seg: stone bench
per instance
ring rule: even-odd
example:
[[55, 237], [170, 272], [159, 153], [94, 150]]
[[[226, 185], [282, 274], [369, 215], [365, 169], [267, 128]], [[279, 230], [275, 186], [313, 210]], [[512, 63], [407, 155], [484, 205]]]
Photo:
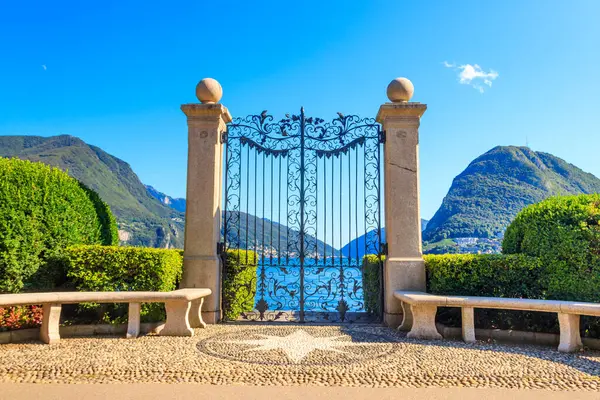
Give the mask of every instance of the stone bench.
[[454, 296], [434, 295], [421, 292], [401, 291], [394, 291], [394, 297], [402, 302], [404, 313], [403, 321], [399, 329], [409, 331], [406, 337], [424, 339], [442, 339], [435, 326], [435, 318], [438, 307], [460, 307], [462, 316], [462, 337], [465, 342], [475, 342], [474, 313], [474, 308], [553, 312], [557, 313], [560, 326], [560, 342], [557, 350], [564, 352], [573, 352], [583, 347], [580, 335], [580, 315], [600, 316], [600, 304], [568, 301], [526, 299], [468, 296]]
[[138, 336], [140, 331], [140, 303], [165, 303], [167, 318], [164, 328], [160, 331], [159, 335], [170, 336], [193, 336], [193, 330], [190, 321], [197, 327], [205, 327], [201, 314], [203, 298], [211, 294], [211, 289], [181, 289], [169, 292], [134, 291], [114, 292], [56, 292], [36, 293], [0, 294], [0, 306], [35, 305], [41, 304], [43, 308], [43, 319], [40, 331], [40, 338], [44, 343], [52, 344], [60, 341], [59, 328], [59, 322], [62, 304], [72, 304], [88, 302], [99, 303], [129, 303], [127, 338], [134, 338]]

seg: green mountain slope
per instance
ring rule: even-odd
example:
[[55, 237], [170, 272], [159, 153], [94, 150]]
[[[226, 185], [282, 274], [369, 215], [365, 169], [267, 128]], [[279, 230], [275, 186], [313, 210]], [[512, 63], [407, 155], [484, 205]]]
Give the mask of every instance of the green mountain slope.
[[33, 161], [39, 161], [62, 169], [99, 193], [103, 200], [109, 204], [117, 219], [121, 240], [127, 244], [157, 247], [183, 247], [183, 213], [173, 210], [148, 194], [147, 190], [128, 164], [97, 147], [90, 145], [75, 137], [64, 135], [52, 137], [20, 136], [0, 136], [0, 157], [16, 157]]
[[526, 206], [541, 201], [549, 196], [600, 192], [600, 179], [553, 155], [534, 151], [526, 147], [498, 146], [474, 160], [454, 181], [440, 208], [429, 222], [423, 236], [426, 245], [437, 242], [443, 243], [446, 238], [483, 238], [494, 239], [501, 238], [507, 226], [520, 210]]

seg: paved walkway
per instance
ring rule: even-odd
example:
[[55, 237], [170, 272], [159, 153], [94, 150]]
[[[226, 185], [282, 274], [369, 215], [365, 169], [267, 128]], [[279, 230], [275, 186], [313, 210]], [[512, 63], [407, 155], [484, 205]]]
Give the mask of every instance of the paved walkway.
[[463, 387], [600, 391], [600, 352], [583, 352], [576, 354], [562, 354], [549, 347], [502, 345], [481, 343], [467, 344], [456, 341], [418, 341], [405, 338], [404, 334], [391, 329], [373, 326], [247, 325], [212, 325], [196, 331], [198, 335], [192, 338], [147, 336], [132, 340], [121, 338], [66, 338], [56, 345], [49, 346], [37, 343], [0, 345], [0, 383], [193, 383], [223, 385], [277, 386], [319, 386], [441, 388]]
[[589, 391], [574, 392], [525, 389], [443, 388], [390, 388], [307, 387], [290, 386], [284, 387], [224, 386], [184, 384], [117, 384], [97, 385], [83, 384], [77, 385], [55, 384], [0, 384], [0, 400], [82, 400], [126, 399], [131, 400], [196, 400], [200, 399], [221, 400], [241, 399], [248, 400], [267, 400], [271, 399], [284, 400], [298, 399], [305, 400], [315, 399], [328, 400], [399, 400], [524, 400], [598, 400], [598, 393]]

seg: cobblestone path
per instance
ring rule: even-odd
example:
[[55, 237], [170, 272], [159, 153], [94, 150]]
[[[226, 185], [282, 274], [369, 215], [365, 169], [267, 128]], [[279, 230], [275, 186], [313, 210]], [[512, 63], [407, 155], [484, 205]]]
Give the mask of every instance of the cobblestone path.
[[64, 338], [57, 346], [32, 343], [0, 345], [0, 382], [106, 383], [113, 382], [190, 382], [210, 384], [357, 386], [380, 387], [468, 387], [529, 388], [565, 390], [600, 390], [600, 352], [587, 351], [574, 354], [563, 354], [550, 347], [503, 345], [485, 343], [467, 344], [457, 341], [421, 341], [405, 338], [404, 334], [391, 329], [373, 326], [252, 325], [231, 324], [210, 326], [196, 331], [196, 336], [191, 338], [146, 336], [131, 340], [113, 337]]

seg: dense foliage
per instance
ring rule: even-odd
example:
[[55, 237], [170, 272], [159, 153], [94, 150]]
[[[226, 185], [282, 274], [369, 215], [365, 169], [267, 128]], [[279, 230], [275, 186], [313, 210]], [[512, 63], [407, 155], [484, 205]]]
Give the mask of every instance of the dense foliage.
[[[427, 275], [427, 291], [436, 294], [485, 296], [542, 299], [550, 298], [548, 284], [553, 278], [548, 279], [548, 275], [554, 268], [541, 258], [522, 254], [500, 255], [429, 255], [425, 256]], [[511, 329], [530, 331], [558, 332], [558, 321], [555, 313], [476, 309], [475, 322], [477, 328], [488, 328]], [[460, 326], [460, 312], [457, 308], [441, 309], [438, 313], [438, 320], [449, 325]], [[600, 338], [599, 318], [584, 317], [582, 325], [582, 334]], [[574, 297], [582, 297], [583, 293]], [[570, 298], [559, 298], [565, 300]]]
[[229, 250], [225, 252], [225, 262], [223, 266], [222, 291], [223, 319], [231, 321], [237, 319], [242, 313], [252, 311], [255, 306], [254, 302], [257, 288], [257, 253], [253, 251], [239, 250]]
[[554, 197], [526, 208], [519, 214], [507, 229], [503, 245], [503, 251], [508, 254], [519, 253], [540, 257], [546, 267], [546, 273], [544, 277], [548, 298], [579, 301], [600, 302], [600, 194], [560, 197]]
[[42, 322], [42, 307], [34, 305], [35, 306], [25, 306], [5, 307], [7, 308], [0, 307], [0, 332], [10, 330], [32, 328], [40, 326]]
[[365, 312], [377, 315], [381, 315], [382, 311], [381, 284], [384, 256], [379, 256], [371, 254], [363, 256], [362, 265], [362, 280], [364, 304]]
[[115, 221], [107, 205], [101, 201], [97, 194], [63, 172], [40, 163], [36, 163], [15, 159], [0, 158], [0, 291], [15, 292], [32, 287], [41, 288], [53, 286], [55, 277], [45, 263], [67, 246], [77, 244], [115, 244], [118, 239]]
[[[67, 249], [63, 261], [68, 279], [78, 290], [87, 291], [168, 291], [175, 290], [182, 275], [183, 256], [181, 250], [173, 250], [146, 248], [106, 246], [74, 246]], [[93, 310], [93, 314], [102, 314], [101, 319], [113, 321], [126, 317], [127, 311], [127, 305], [109, 306], [103, 305], [99, 307], [95, 306], [86, 307]], [[143, 304], [141, 314], [144, 321], [163, 321], [165, 317], [164, 304]]]
[[493, 238], [500, 237], [508, 225], [520, 210], [528, 205], [536, 203], [554, 195], [576, 194], [600, 192], [600, 179], [552, 155], [533, 151], [526, 147], [505, 147], [499, 146], [477, 158], [459, 175], [455, 178], [449, 191], [440, 208], [428, 224], [423, 236], [425, 243], [439, 242], [444, 239], [466, 237]]
[[119, 228], [129, 233], [128, 245], [158, 247], [183, 247], [184, 214], [170, 208], [151, 196], [138, 177], [127, 163], [105, 152], [100, 148], [90, 145], [75, 137], [64, 135], [52, 137], [20, 136], [0, 136], [0, 157], [15, 157], [32, 161], [39, 161], [66, 171], [73, 177], [98, 193], [111, 209], [117, 218]]

